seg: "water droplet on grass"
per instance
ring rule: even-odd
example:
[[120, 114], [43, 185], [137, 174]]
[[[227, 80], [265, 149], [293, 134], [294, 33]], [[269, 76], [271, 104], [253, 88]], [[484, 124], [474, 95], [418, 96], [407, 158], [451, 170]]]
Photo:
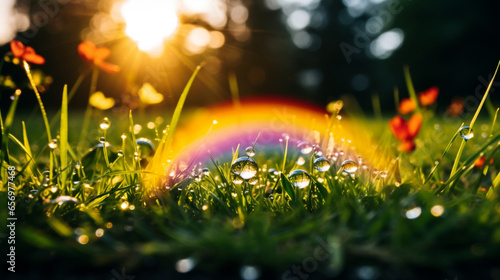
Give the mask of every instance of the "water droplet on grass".
[[256, 175], [258, 170], [258, 166], [254, 159], [253, 159], [249, 157], [240, 157], [233, 162], [231, 166], [231, 171], [233, 174], [238, 175], [244, 179], [245, 180], [252, 178]]
[[57, 139], [52, 139], [50, 143], [48, 144], [49, 148], [53, 150], [57, 148], [58, 144], [58, 143]]
[[100, 137], [100, 138], [99, 142], [103, 144], [107, 141], [106, 140], [105, 137]]
[[119, 150], [117, 154], [119, 156], [117, 157], [121, 157], [125, 155], [124, 154], [122, 150]]
[[58, 203], [60, 204], [68, 202], [78, 203], [78, 200], [76, 198], [69, 196], [60, 196], [58, 197], [50, 200], [50, 203]]
[[244, 181], [244, 180], [241, 176], [237, 175], [233, 175], [232, 182], [237, 185], [239, 185], [243, 183]]
[[388, 176], [388, 172], [387, 170], [383, 170], [379, 172], [379, 176], [382, 178], [386, 178]]
[[250, 185], [256, 185], [259, 181], [260, 180], [256, 177], [249, 179], [248, 182]]
[[459, 132], [461, 137], [465, 140], [469, 140], [474, 137], [473, 129], [468, 126], [464, 126], [460, 128]]
[[317, 158], [314, 162], [314, 168], [318, 170], [319, 171], [323, 172], [328, 171], [330, 167], [330, 163], [326, 158], [320, 157], [321, 158]]
[[255, 156], [255, 151], [253, 147], [251, 146], [250, 146], [245, 149], [245, 153], [248, 157], [252, 157]]
[[308, 142], [302, 141], [304, 142], [300, 142], [297, 146], [297, 148], [299, 148], [301, 153], [304, 154], [309, 154], [312, 150], [313, 149], [312, 145]]
[[305, 159], [303, 157], [299, 157], [296, 162], [297, 165], [304, 165], [305, 161]]
[[149, 139], [142, 137], [143, 138], [138, 138], [136, 141], [136, 145], [137, 145], [140, 152], [142, 158], [146, 158], [150, 156], [153, 152], [155, 147], [154, 146], [153, 142]]
[[416, 208], [409, 209], [405, 214], [406, 218], [410, 219], [414, 219], [418, 218], [421, 214], [422, 211], [420, 207], [414, 207]]
[[309, 185], [311, 180], [310, 177], [309, 173], [303, 170], [299, 169], [291, 172], [288, 177], [293, 186], [300, 188], [304, 188], [308, 186]]
[[260, 271], [257, 267], [251, 266], [243, 266], [240, 271], [240, 275], [243, 280], [255, 280], [259, 278], [260, 276]]
[[358, 167], [357, 163], [355, 161], [348, 159], [349, 160], [345, 160], [342, 164], [342, 167], [344, 171], [351, 174], [357, 171]]
[[100, 124], [100, 128], [104, 130], [108, 129], [110, 126], [110, 122], [108, 118], [106, 116]]
[[203, 168], [202, 171], [203, 176], [209, 176], [210, 172], [208, 168]]

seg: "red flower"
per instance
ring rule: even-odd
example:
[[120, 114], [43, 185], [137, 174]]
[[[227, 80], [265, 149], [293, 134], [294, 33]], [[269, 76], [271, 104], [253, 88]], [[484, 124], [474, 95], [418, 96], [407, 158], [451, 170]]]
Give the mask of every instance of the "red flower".
[[38, 55], [32, 47], [27, 47], [21, 42], [17, 40], [13, 40], [10, 44], [11, 50], [14, 56], [21, 59], [34, 64], [44, 64], [45, 60], [42, 56]]
[[422, 122], [422, 118], [420, 114], [414, 114], [408, 122], [400, 116], [396, 116], [390, 120], [389, 125], [390, 129], [393, 134], [400, 142], [400, 149], [405, 152], [412, 152], [415, 148], [414, 138], [416, 137], [420, 129]]
[[[433, 104], [436, 100], [439, 92], [439, 88], [435, 86], [434, 86], [425, 91], [419, 93], [418, 96], [418, 101], [421, 106], [427, 106]], [[406, 98], [402, 100], [401, 101], [398, 110], [400, 114], [408, 114], [414, 111], [416, 107], [416, 104], [410, 98]]]
[[427, 106], [433, 104], [436, 100], [439, 92], [439, 88], [435, 86], [424, 91], [419, 93], [418, 96], [419, 103], [423, 106]]
[[119, 66], [105, 62], [104, 60], [109, 57], [110, 53], [109, 49], [105, 47], [96, 47], [95, 44], [89, 41], [86, 41], [79, 44], [78, 49], [79, 55], [87, 62], [93, 64], [101, 69], [106, 72], [111, 73], [116, 73], [120, 71]]
[[[486, 161], [486, 156], [484, 155], [475, 160], [474, 165], [477, 168], [482, 169]], [[493, 164], [494, 160], [495, 159], [491, 158], [489, 163], [490, 165]]]
[[401, 101], [398, 109], [400, 114], [404, 114], [402, 115], [408, 114], [414, 111], [416, 107], [415, 103], [410, 98], [406, 98], [402, 100]]

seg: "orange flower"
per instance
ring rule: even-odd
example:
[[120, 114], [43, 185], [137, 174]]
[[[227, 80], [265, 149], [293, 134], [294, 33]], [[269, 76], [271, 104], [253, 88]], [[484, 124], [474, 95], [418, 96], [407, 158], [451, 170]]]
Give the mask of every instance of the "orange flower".
[[401, 101], [399, 107], [399, 113], [404, 115], [410, 113], [414, 111], [416, 107], [415, 103], [410, 98], [406, 98], [402, 100]]
[[414, 138], [416, 137], [420, 129], [422, 122], [422, 118], [420, 114], [414, 114], [408, 122], [400, 116], [396, 116], [389, 122], [389, 126], [391, 131], [396, 138], [400, 141], [400, 149], [405, 152], [412, 152], [415, 148]]
[[433, 104], [436, 100], [439, 92], [439, 88], [435, 86], [424, 91], [419, 93], [418, 96], [419, 103], [423, 106], [427, 106]]
[[463, 98], [458, 98], [454, 97], [452, 101], [448, 108], [448, 114], [453, 117], [458, 116], [462, 114], [464, 110], [464, 102]]
[[109, 57], [110, 53], [109, 49], [105, 47], [96, 47], [95, 44], [89, 41], [86, 41], [79, 44], [78, 49], [79, 54], [83, 59], [89, 63], [93, 64], [101, 69], [106, 72], [111, 73], [116, 73], [120, 71], [119, 66], [105, 62], [104, 60]]
[[[486, 156], [484, 155], [475, 160], [474, 165], [477, 168], [482, 169], [486, 161]], [[493, 164], [494, 160], [495, 159], [491, 158], [489, 163], [490, 165]]]
[[44, 64], [45, 60], [42, 56], [38, 55], [32, 47], [27, 47], [21, 42], [17, 40], [13, 40], [10, 44], [11, 50], [13, 54], [16, 58], [19, 58], [31, 63], [36, 64]]

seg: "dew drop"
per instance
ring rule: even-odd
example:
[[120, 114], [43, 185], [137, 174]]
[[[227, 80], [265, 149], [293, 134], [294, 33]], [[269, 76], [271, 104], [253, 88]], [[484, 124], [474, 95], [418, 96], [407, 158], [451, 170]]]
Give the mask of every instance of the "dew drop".
[[296, 164], [301, 166], [304, 165], [305, 161], [306, 160], [302, 157], [299, 157], [296, 162]]
[[310, 177], [309, 173], [303, 170], [299, 169], [298, 169], [291, 172], [288, 177], [293, 186], [300, 188], [304, 188], [308, 186], [309, 185], [311, 180]]
[[241, 176], [237, 175], [233, 175], [232, 182], [237, 185], [239, 185], [243, 183], [244, 181], [244, 180]]
[[108, 118], [106, 116], [100, 124], [100, 128], [104, 130], [107, 130], [110, 126], [110, 122]]
[[259, 181], [260, 180], [256, 177], [249, 179], [248, 182], [250, 185], [256, 185]]
[[314, 156], [317, 158], [319, 158], [323, 156], [323, 151], [319, 148], [315, 148]]
[[358, 167], [357, 163], [355, 161], [348, 159], [349, 160], [345, 160], [342, 164], [342, 167], [344, 171], [351, 174], [357, 171]]
[[386, 178], [388, 176], [388, 172], [387, 170], [383, 170], [379, 172], [379, 176], [382, 178]]
[[53, 150], [57, 148], [58, 144], [58, 143], [57, 139], [52, 139], [50, 143], [48, 144], [49, 148]]
[[11, 95], [10, 98], [11, 100], [15, 100], [15, 96], [13, 95]]
[[100, 137], [100, 138], [99, 142], [103, 144], [107, 141], [106, 140], [105, 137]]
[[203, 176], [209, 176], [210, 172], [208, 168], [203, 168], [202, 171]]
[[63, 203], [69, 202], [78, 203], [78, 200], [76, 198], [69, 196], [60, 196], [54, 199], [50, 200], [50, 203], [57, 203], [61, 205]]
[[251, 146], [250, 146], [246, 148], [245, 151], [245, 152], [248, 157], [252, 157], [255, 156], [255, 152], [253, 147]]
[[192, 258], [185, 258], [187, 259], [182, 259], [177, 261], [175, 265], [176, 270], [180, 273], [186, 273], [190, 271], [195, 267], [196, 263], [194, 259]]
[[465, 140], [469, 140], [474, 137], [473, 129], [468, 126], [464, 126], [460, 128], [459, 132], [461, 137]]
[[304, 154], [309, 154], [313, 149], [312, 145], [308, 142], [302, 141], [304, 142], [300, 142], [297, 146], [297, 148], [299, 148], [301, 153]]
[[195, 175], [194, 178], [194, 179], [196, 182], [200, 182], [201, 181], [201, 177], [199, 175]]
[[146, 158], [150, 156], [153, 152], [155, 147], [154, 146], [153, 142], [149, 139], [142, 137], [143, 138], [138, 138], [136, 141], [136, 145], [137, 145], [140, 152], [142, 158]]
[[318, 170], [319, 171], [323, 172], [328, 171], [330, 167], [330, 163], [327, 159], [323, 157], [318, 157], [314, 162], [314, 168]]
[[244, 280], [255, 280], [259, 278], [261, 273], [259, 269], [259, 268], [252, 266], [245, 266], [241, 268], [240, 273], [240, 277]]
[[245, 180], [252, 178], [256, 175], [258, 170], [258, 166], [254, 159], [253, 159], [249, 157], [240, 157], [233, 162], [231, 166], [231, 172], [236, 175], [238, 175]]
[[119, 150], [117, 154], [120, 158], [121, 157], [125, 155], [124, 154], [122, 150]]
[[75, 167], [78, 171], [81, 167], [81, 164], [77, 162], [75, 165]]

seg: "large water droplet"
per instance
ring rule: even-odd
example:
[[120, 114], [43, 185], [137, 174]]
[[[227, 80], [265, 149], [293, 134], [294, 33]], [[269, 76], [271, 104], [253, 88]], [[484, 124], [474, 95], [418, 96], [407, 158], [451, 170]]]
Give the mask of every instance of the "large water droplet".
[[459, 131], [460, 135], [463, 139], [467, 141], [468, 140], [472, 138], [473, 138], [474, 134], [472, 128], [471, 128], [468, 126], [462, 126]]
[[323, 172], [328, 171], [330, 167], [330, 163], [326, 158], [322, 157], [318, 158], [314, 161], [314, 168], [318, 170], [319, 171]]
[[58, 143], [57, 139], [52, 139], [50, 143], [48, 145], [50, 149], [56, 149], [58, 145]]
[[246, 155], [250, 157], [256, 156], [255, 155], [255, 151], [253, 147], [251, 146], [250, 146], [246, 148], [245, 151]]
[[293, 186], [300, 188], [304, 188], [308, 186], [309, 185], [311, 180], [310, 177], [309, 173], [303, 170], [299, 169], [298, 169], [291, 172], [288, 177]]
[[231, 166], [231, 171], [233, 174], [241, 176], [244, 180], [247, 180], [254, 177], [257, 173], [258, 169], [258, 166], [254, 159], [253, 159], [249, 157], [240, 157], [233, 162]]
[[106, 116], [100, 124], [100, 128], [104, 130], [108, 129], [110, 126], [110, 122], [108, 118]]
[[349, 160], [345, 160], [342, 164], [342, 168], [344, 169], [344, 171], [351, 174], [357, 171], [358, 167], [357, 163], [355, 161], [348, 159]]
[[304, 142], [300, 142], [297, 146], [302, 154], [309, 154], [312, 150], [313, 149], [312, 145], [308, 142], [302, 141]]
[[136, 145], [137, 145], [140, 152], [142, 158], [146, 158], [150, 156], [153, 152], [155, 147], [154, 146], [153, 142], [149, 139], [143, 137], [141, 138], [136, 139]]

